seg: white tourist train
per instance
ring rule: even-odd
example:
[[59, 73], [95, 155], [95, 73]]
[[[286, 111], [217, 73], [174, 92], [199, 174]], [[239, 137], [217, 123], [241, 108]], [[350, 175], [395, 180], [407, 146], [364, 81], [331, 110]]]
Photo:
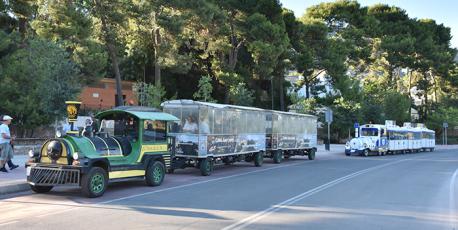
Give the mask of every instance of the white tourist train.
[[348, 157], [353, 154], [367, 156], [372, 153], [378, 155], [393, 154], [402, 153], [400, 154], [424, 151], [434, 151], [435, 145], [435, 131], [428, 129], [421, 123], [411, 123], [407, 122], [401, 127], [396, 125], [394, 121], [387, 120], [384, 125], [378, 124], [366, 124], [359, 127], [356, 131], [356, 137], [347, 142], [345, 148], [345, 153]]

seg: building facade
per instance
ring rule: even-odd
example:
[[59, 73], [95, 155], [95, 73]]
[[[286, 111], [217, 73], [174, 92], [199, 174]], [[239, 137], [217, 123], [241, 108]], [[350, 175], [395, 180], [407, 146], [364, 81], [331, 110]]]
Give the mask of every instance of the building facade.
[[[112, 108], [119, 105], [116, 104], [116, 83], [115, 79], [108, 78], [104, 78], [100, 80], [83, 88], [79, 98], [82, 103], [82, 110], [100, 110]], [[122, 90], [124, 102], [127, 105], [137, 105], [137, 101], [134, 94], [133, 88], [134, 81], [122, 81]]]

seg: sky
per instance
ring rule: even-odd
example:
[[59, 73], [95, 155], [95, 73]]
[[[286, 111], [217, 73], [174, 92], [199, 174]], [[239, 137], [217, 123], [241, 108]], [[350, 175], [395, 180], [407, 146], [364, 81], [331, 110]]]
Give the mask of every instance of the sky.
[[[451, 44], [452, 47], [458, 48], [458, 0], [359, 0], [358, 2], [363, 6], [369, 6], [380, 3], [397, 6], [405, 10], [410, 17], [419, 19], [426, 18], [435, 20], [439, 24], [443, 24], [447, 27], [451, 28], [452, 39]], [[324, 2], [334, 2], [330, 0], [280, 0], [280, 1], [284, 7], [293, 10], [296, 17], [301, 17], [308, 7]]]

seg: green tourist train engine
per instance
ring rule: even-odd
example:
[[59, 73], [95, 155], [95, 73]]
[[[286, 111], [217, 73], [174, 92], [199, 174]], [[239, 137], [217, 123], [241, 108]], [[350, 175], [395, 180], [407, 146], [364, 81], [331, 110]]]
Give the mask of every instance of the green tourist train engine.
[[155, 109], [142, 107], [117, 107], [117, 108], [99, 113], [96, 117], [100, 122], [100, 127], [96, 135], [86, 137], [78, 134], [60, 134], [55, 138], [47, 140], [42, 146], [39, 152], [29, 152], [30, 159], [27, 165], [27, 181], [34, 192], [41, 193], [47, 192], [56, 186], [71, 186], [81, 188], [82, 193], [88, 197], [97, 197], [103, 195], [107, 187], [109, 181], [123, 180], [131, 178], [144, 178], [147, 185], [152, 186], [159, 186], [164, 179], [166, 171], [170, 169], [171, 162], [171, 151], [174, 145], [174, 139], [168, 135], [168, 124], [179, 120], [174, 116]]

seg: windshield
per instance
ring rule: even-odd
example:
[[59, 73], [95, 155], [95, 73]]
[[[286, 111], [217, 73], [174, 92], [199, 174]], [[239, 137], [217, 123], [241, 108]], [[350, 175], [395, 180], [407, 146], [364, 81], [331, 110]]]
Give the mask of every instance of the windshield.
[[361, 136], [378, 136], [378, 129], [376, 128], [362, 128], [361, 131]]
[[99, 132], [102, 133], [106, 133], [110, 136], [127, 136], [133, 139], [138, 139], [138, 118], [137, 118], [125, 113], [118, 113], [116, 114], [112, 114], [108, 116], [102, 117], [100, 121]]

